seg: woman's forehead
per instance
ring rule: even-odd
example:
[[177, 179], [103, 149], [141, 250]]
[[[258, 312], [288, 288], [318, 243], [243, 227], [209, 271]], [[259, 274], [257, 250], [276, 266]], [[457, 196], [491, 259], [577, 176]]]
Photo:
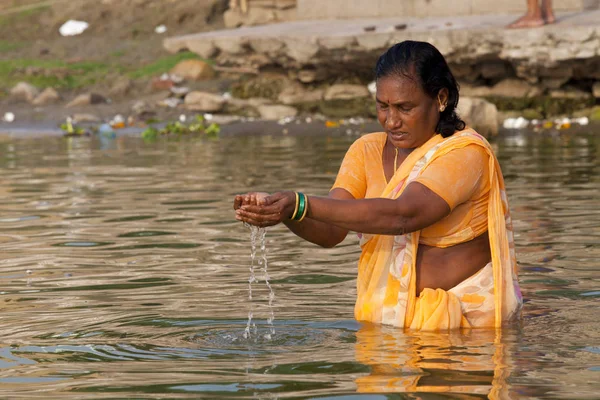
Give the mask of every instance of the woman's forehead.
[[388, 76], [378, 79], [376, 83], [377, 92], [378, 94], [393, 95], [396, 97], [413, 96], [418, 93], [422, 94], [424, 93], [419, 82], [412, 77], [398, 74]]

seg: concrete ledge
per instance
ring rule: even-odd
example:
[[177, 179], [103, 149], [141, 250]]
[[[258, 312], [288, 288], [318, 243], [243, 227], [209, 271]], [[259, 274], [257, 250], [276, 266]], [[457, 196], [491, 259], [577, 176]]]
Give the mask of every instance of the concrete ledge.
[[[516, 15], [416, 19], [407, 18], [301, 21], [217, 31], [169, 38], [164, 41], [165, 48], [173, 53], [187, 48], [203, 57], [216, 57], [217, 63], [245, 65], [253, 63], [255, 67], [272, 64], [288, 69], [300, 69], [306, 66], [340, 66], [356, 68], [372, 68], [374, 60], [383, 50], [397, 42], [407, 39], [429, 41], [439, 48], [451, 64], [475, 64], [490, 60], [507, 62], [514, 68], [517, 76], [524, 78], [539, 75], [539, 69], [561, 68], [565, 63], [577, 63], [571, 67], [575, 75], [581, 72], [581, 65], [590, 62], [594, 65], [584, 67], [596, 78], [600, 80], [600, 69], [598, 63], [600, 55], [600, 11], [591, 11], [584, 13], [570, 13], [559, 15], [558, 23], [540, 28], [513, 30], [505, 29], [506, 25], [515, 19]], [[406, 23], [406, 29], [397, 30], [393, 27]]]

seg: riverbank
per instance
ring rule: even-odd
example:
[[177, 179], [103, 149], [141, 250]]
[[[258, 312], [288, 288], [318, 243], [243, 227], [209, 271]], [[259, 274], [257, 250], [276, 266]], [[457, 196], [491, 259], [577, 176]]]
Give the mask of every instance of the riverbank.
[[[173, 9], [164, 0], [138, 0], [146, 6], [133, 16], [132, 2], [91, 2], [89, 8], [75, 7], [58, 0], [53, 3], [28, 1], [29, 7], [7, 14], [0, 1], [0, 31], [6, 39], [0, 41], [0, 118], [5, 126], [61, 125], [69, 117], [76, 122], [98, 126], [104, 123], [143, 129], [154, 124], [178, 120], [182, 114], [191, 117], [208, 113], [224, 120], [250, 121], [257, 119], [274, 121], [318, 119], [333, 127], [352, 118], [371, 119], [375, 117], [371, 65], [384, 48], [397, 40], [414, 39], [431, 41], [445, 54], [461, 84], [461, 115], [486, 136], [494, 136], [509, 119], [522, 118], [516, 126], [523, 127], [523, 118], [537, 125], [561, 125], [557, 120], [586, 118], [590, 121], [600, 120], [600, 30], [593, 23], [600, 20], [600, 12], [560, 14], [557, 24], [541, 28], [512, 31], [503, 27], [517, 15], [440, 18], [407, 18], [327, 21], [300, 21], [228, 30], [223, 29], [224, 2], [180, 0]], [[90, 28], [77, 37], [59, 37], [57, 28], [68, 17], [89, 21]], [[167, 33], [157, 33], [157, 26], [163, 26]], [[197, 31], [206, 31], [192, 35], [177, 35]]]

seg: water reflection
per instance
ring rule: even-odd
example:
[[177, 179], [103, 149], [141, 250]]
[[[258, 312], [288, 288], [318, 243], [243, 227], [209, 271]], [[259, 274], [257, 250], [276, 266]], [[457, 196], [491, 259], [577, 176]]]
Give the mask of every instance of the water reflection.
[[510, 331], [476, 330], [465, 330], [461, 332], [443, 333], [425, 333], [405, 332], [395, 328], [366, 324], [357, 333], [356, 360], [371, 367], [371, 373], [356, 379], [357, 391], [363, 393], [431, 393], [485, 395], [492, 399], [503, 399], [511, 397], [508, 379], [514, 368], [511, 353]]

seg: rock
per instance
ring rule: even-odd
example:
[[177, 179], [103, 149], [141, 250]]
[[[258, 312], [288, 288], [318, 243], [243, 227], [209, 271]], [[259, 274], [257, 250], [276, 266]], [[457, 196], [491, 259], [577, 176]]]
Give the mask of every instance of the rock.
[[361, 85], [343, 84], [337, 84], [332, 86], [327, 89], [324, 95], [324, 99], [328, 101], [331, 100], [347, 100], [371, 96], [367, 87]]
[[258, 97], [260, 98], [251, 98], [246, 100], [247, 104], [250, 106], [257, 108], [264, 105], [268, 105], [273, 104], [271, 100], [266, 98], [262, 98]]
[[192, 91], [185, 97], [184, 102], [187, 108], [191, 110], [209, 112], [218, 112], [222, 110], [225, 105], [226, 101], [221, 95], [206, 92], [196, 91]]
[[171, 88], [170, 91], [173, 95], [177, 97], [184, 98], [191, 90], [191, 89], [187, 87], [183, 87], [175, 86]]
[[202, 80], [208, 80], [214, 78], [215, 74], [213, 67], [209, 64], [201, 60], [192, 59], [179, 62], [176, 66], [171, 69], [170, 73], [177, 75], [187, 80], [197, 81]]
[[164, 75], [160, 77], [156, 77], [152, 78], [150, 85], [152, 90], [155, 91], [169, 91], [175, 84], [174, 80], [169, 76], [168, 75]]
[[187, 43], [187, 47], [189, 51], [193, 52], [203, 58], [208, 59], [212, 58], [217, 55], [219, 51], [212, 41], [202, 38], [197, 40], [189, 40]]
[[54, 88], [47, 88], [34, 99], [32, 103], [34, 105], [40, 106], [45, 105], [57, 103], [61, 98], [58, 92]]
[[300, 85], [293, 85], [285, 88], [280, 94], [277, 101], [286, 105], [297, 104], [312, 102], [317, 102], [322, 100], [324, 95], [324, 90], [318, 89], [311, 91], [306, 90]]
[[543, 77], [540, 82], [542, 86], [548, 89], [558, 89], [570, 79], [571, 78], [566, 78], [552, 77], [554, 78], [547, 77]]
[[119, 97], [126, 96], [131, 90], [133, 86], [132, 82], [129, 78], [121, 77], [115, 82], [109, 91], [109, 95], [112, 97]]
[[154, 113], [154, 111], [150, 105], [145, 101], [141, 100], [138, 100], [132, 105], [131, 110], [136, 116], [139, 116], [145, 114]]
[[10, 92], [11, 97], [17, 100], [31, 102], [39, 95], [39, 90], [34, 86], [26, 82], [20, 82], [12, 88]]
[[249, 44], [253, 51], [257, 53], [261, 53], [271, 55], [276, 55], [284, 47], [284, 43], [277, 37], [258, 37], [249, 39]]
[[467, 84], [460, 84], [460, 96], [473, 97], [487, 97], [492, 95], [492, 88], [485, 86], [474, 86]]
[[300, 82], [307, 83], [311, 83], [323, 80], [327, 78], [327, 72], [323, 69], [303, 69], [298, 72], [297, 78]]
[[459, 81], [472, 82], [478, 78], [479, 72], [473, 65], [467, 63], [467, 62], [460, 63], [448, 64], [453, 74]]
[[265, 98], [258, 98], [242, 99], [233, 97], [227, 100], [227, 112], [246, 116], [247, 117], [258, 117], [260, 116], [257, 110], [261, 106], [268, 105], [272, 105], [272, 100]]
[[360, 51], [365, 51], [365, 52], [377, 50], [382, 50], [390, 46], [387, 44], [390, 42], [391, 36], [389, 33], [376, 33], [378, 34], [364, 35], [357, 35], [356, 38], [358, 46]]
[[217, 37], [213, 38], [213, 43], [217, 49], [221, 51], [230, 55], [239, 55], [245, 53], [248, 46], [248, 39], [245, 37], [237, 37]]
[[264, 105], [258, 107], [258, 111], [262, 119], [269, 120], [277, 120], [288, 117], [295, 117], [299, 111], [293, 107], [282, 105]]
[[224, 23], [226, 28], [236, 28], [244, 25], [248, 26], [257, 25], [261, 25], [275, 22], [277, 18], [275, 10], [263, 9], [265, 8], [250, 7], [245, 14], [239, 9], [228, 9], [223, 15]]
[[484, 62], [480, 68], [482, 78], [488, 79], [501, 78], [507, 76], [508, 72], [507, 64], [501, 61], [495, 62], [489, 61], [491, 62]]
[[78, 96], [66, 105], [67, 108], [89, 105], [94, 104], [106, 103], [106, 98], [101, 95], [94, 93], [83, 94]]
[[[162, 107], [172, 108], [176, 108], [181, 104], [183, 103], [183, 100], [179, 98], [175, 97], [170, 97], [165, 99], [164, 99], [157, 102], [157, 106], [158, 105]], [[155, 113], [152, 111], [150, 112], [143, 112], [143, 114], [151, 113]]]
[[73, 115], [72, 120], [73, 118], [73, 123], [82, 123], [86, 122], [93, 123], [100, 122], [101, 120], [102, 119], [97, 116], [92, 114], [88, 114], [78, 113]]
[[588, 99], [593, 96], [589, 93], [573, 87], [567, 87], [562, 90], [554, 90], [550, 92], [550, 97], [558, 99]]
[[319, 38], [319, 42], [320, 46], [327, 50], [337, 50], [342, 49], [344, 50], [350, 48], [356, 44], [356, 37], [352, 36], [324, 36]]
[[498, 111], [495, 105], [483, 99], [465, 97], [461, 97], [459, 103], [457, 112], [465, 122], [483, 136], [488, 137], [494, 136], [498, 134]]
[[319, 52], [320, 48], [319, 44], [317, 42], [316, 38], [312, 37], [301, 38], [291, 37], [285, 37], [283, 40], [286, 46], [287, 54], [290, 58], [301, 64], [309, 64]]
[[189, 48], [186, 42], [182, 38], [176, 37], [170, 37], [172, 38], [167, 38], [163, 40], [163, 47], [168, 51], [171, 53], [176, 53], [181, 52]]
[[594, 97], [598, 99], [599, 97], [600, 99], [600, 82], [595, 82], [592, 88], [593, 94]]
[[495, 85], [491, 88], [490, 95], [494, 96], [503, 97], [516, 98], [533, 97], [537, 96], [541, 94], [541, 90], [537, 87], [531, 85], [525, 81], [513, 78], [509, 78], [503, 80]]
[[544, 116], [538, 111], [534, 109], [529, 108], [522, 111], [521, 116], [526, 119], [529, 120], [543, 120]]

